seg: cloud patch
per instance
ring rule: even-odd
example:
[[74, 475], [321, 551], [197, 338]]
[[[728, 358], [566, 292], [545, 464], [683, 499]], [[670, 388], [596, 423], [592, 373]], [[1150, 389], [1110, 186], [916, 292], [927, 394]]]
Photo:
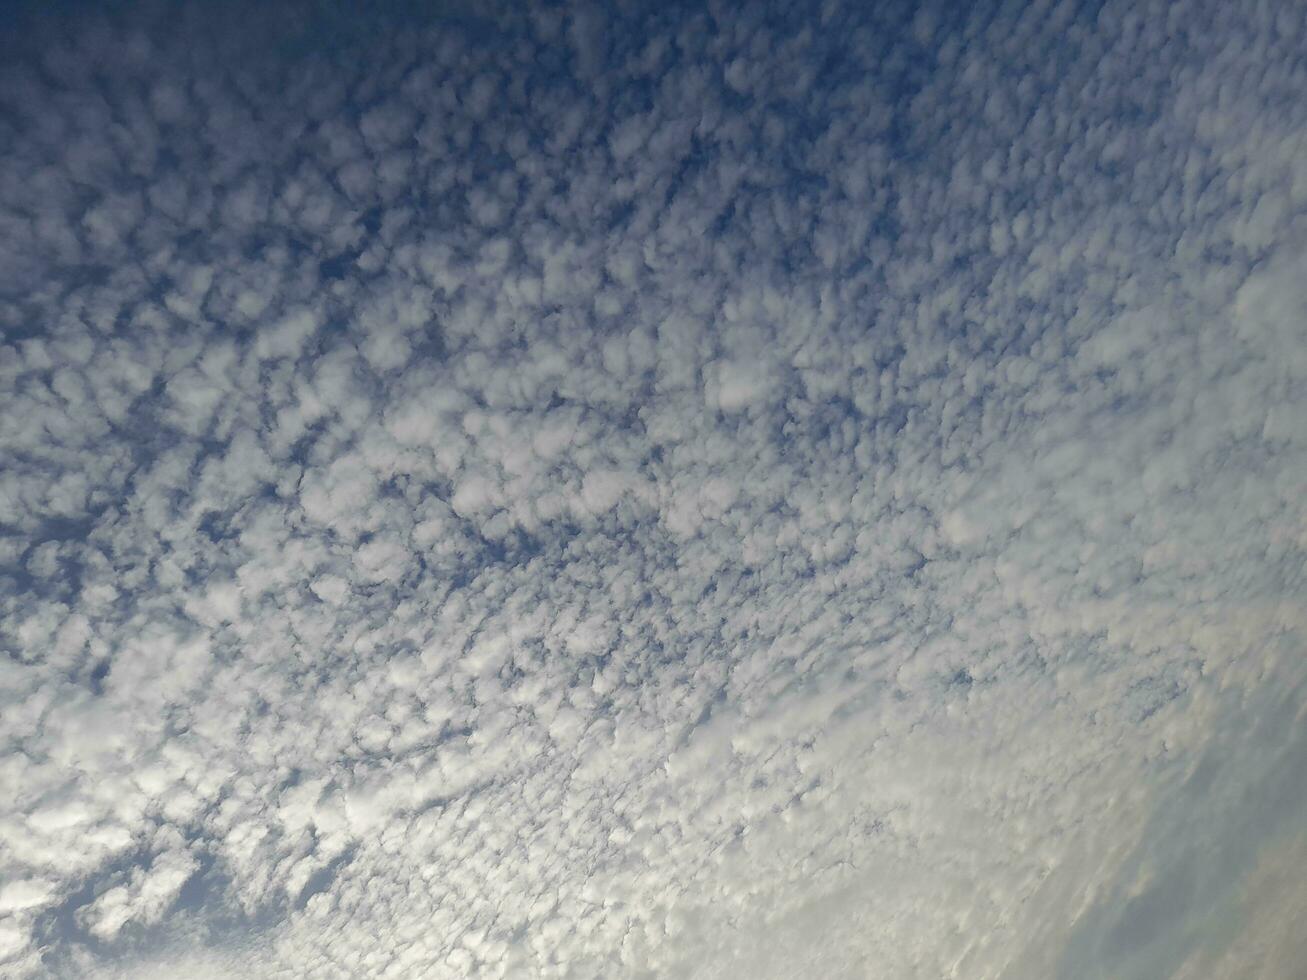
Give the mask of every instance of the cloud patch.
[[323, 8], [29, 13], [0, 36], [0, 706], [0, 973], [22, 976], [1234, 976], [1290, 976], [1302, 889], [1275, 869], [1302, 852], [1302, 727], [1307, 391], [1302, 66], [1302, 11], [1177, 2], [962, 10], [947, 5], [501, 8], [334, 13]]

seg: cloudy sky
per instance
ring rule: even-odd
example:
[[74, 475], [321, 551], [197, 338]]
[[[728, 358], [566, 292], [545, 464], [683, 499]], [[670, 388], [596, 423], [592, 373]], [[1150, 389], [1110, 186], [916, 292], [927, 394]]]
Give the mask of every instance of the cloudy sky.
[[0, 972], [14, 978], [920, 978], [1289, 980], [1307, 953], [1307, 208], [1307, 5], [1296, 2], [633, 3], [396, 5], [367, 16], [338, 5], [10, 5], [0, 45]]

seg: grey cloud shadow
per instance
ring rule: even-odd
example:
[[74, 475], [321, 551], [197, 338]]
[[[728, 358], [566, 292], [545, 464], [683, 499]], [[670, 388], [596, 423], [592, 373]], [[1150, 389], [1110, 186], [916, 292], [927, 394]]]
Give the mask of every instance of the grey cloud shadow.
[[1170, 976], [1197, 952], [1217, 952], [1241, 932], [1240, 888], [1267, 849], [1287, 840], [1307, 836], [1307, 732], [1299, 716], [1307, 685], [1301, 684], [1264, 691], [1243, 705], [1229, 705], [1220, 720], [1224, 734], [1216, 738], [1190, 774], [1152, 818], [1125, 864], [1125, 875], [1076, 925], [1058, 961], [1056, 976], [1070, 978], [1110, 977], [1128, 980]]

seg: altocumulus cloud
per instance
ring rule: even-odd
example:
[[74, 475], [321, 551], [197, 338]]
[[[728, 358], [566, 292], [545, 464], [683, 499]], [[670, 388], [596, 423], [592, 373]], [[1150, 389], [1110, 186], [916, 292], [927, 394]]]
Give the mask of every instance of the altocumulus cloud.
[[1307, 5], [1284, 2], [830, 3], [452, 6], [352, 14], [339, 5], [32, 7], [4, 27], [0, 48], [0, 973], [16, 977], [1287, 977], [1301, 975], [1307, 851], [1307, 505]]

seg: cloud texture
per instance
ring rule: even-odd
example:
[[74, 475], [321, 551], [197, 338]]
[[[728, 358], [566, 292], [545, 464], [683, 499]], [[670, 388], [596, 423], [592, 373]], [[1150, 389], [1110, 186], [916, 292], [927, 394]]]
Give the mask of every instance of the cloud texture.
[[1296, 3], [839, 4], [548, 5], [346, 16], [333, 6], [65, 8], [5, 27], [0, 87], [0, 972], [19, 977], [1289, 977], [1302, 959], [1307, 890], [1284, 870], [1307, 855], [1307, 505], [1307, 7]]

